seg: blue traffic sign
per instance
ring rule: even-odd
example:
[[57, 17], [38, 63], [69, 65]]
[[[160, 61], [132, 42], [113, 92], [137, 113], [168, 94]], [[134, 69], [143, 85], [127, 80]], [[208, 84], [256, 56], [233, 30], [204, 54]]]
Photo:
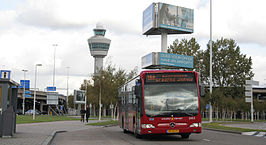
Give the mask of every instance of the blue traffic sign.
[[56, 87], [47, 87], [47, 91], [56, 91]]
[[31, 91], [25, 91], [25, 94], [31, 94]]
[[210, 105], [208, 103], [206, 106], [206, 109], [209, 109], [210, 107]]
[[25, 88], [28, 89], [30, 88], [30, 80], [20, 80], [20, 88], [24, 88], [24, 84], [25, 86]]

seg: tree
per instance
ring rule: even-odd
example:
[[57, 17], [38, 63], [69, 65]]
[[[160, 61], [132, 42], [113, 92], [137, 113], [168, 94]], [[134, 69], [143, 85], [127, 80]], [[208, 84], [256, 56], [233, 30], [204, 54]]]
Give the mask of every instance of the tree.
[[99, 107], [99, 96], [101, 93], [101, 102], [105, 108], [108, 108], [110, 104], [117, 104], [118, 102], [118, 88], [123, 85], [126, 81], [132, 78], [136, 75], [137, 69], [137, 67], [136, 67], [128, 73], [123, 69], [119, 68], [120, 69], [116, 70], [116, 67], [111, 64], [109, 64], [106, 68], [99, 70], [98, 75], [93, 76], [91, 81], [85, 79], [81, 85], [80, 89], [85, 90], [86, 90], [87, 104], [91, 103], [91, 104], [97, 108]]
[[[228, 39], [220, 38], [222, 39], [215, 41], [217, 42], [212, 42], [213, 48], [213, 81], [214, 87], [222, 87], [228, 90], [224, 90], [225, 95], [227, 94], [231, 94], [233, 98], [236, 97], [242, 97], [244, 94], [244, 90], [245, 80], [250, 79], [254, 76], [253, 72], [251, 71], [252, 67], [252, 61], [251, 57], [247, 58], [247, 56], [243, 54], [240, 53], [240, 48], [233, 39]], [[202, 78], [205, 84], [208, 84], [209, 80], [209, 51], [210, 49], [208, 44], [208, 48], [203, 53], [203, 63]]]
[[73, 95], [69, 95], [68, 98], [68, 105], [70, 108], [74, 108], [74, 96]]
[[[230, 110], [230, 115], [232, 119], [232, 114], [236, 114], [237, 111], [247, 111], [247, 106], [243, 99], [244, 94], [244, 90], [245, 80], [250, 79], [254, 76], [252, 69], [252, 58], [240, 53], [240, 48], [237, 44], [233, 39], [226, 39], [222, 38], [216, 42], [212, 42], [213, 62], [213, 91], [211, 97], [209, 92], [206, 93], [204, 100], [202, 105], [207, 103], [205, 102], [212, 102], [214, 108], [216, 112], [223, 111], [223, 116], [228, 116], [228, 114], [226, 115], [226, 110]], [[176, 39], [173, 43], [168, 49], [168, 52], [177, 54], [193, 56], [194, 58], [194, 70], [200, 72], [201, 82], [205, 85], [209, 85], [210, 59], [210, 48], [207, 44], [207, 49], [204, 51], [200, 49], [200, 46], [194, 38], [189, 39], [191, 40], [182, 39], [180, 42]], [[190, 69], [184, 69], [187, 70], [192, 70]], [[204, 107], [201, 108], [204, 109]]]

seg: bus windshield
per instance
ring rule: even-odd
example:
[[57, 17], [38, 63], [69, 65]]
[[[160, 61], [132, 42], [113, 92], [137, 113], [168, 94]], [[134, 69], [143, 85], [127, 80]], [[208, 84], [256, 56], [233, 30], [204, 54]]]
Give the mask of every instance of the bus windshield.
[[145, 84], [144, 87], [144, 92], [145, 112], [146, 116], [151, 117], [174, 117], [191, 116], [195, 116], [197, 115], [199, 111], [198, 98], [197, 86], [196, 82], [192, 83], [155, 83]]

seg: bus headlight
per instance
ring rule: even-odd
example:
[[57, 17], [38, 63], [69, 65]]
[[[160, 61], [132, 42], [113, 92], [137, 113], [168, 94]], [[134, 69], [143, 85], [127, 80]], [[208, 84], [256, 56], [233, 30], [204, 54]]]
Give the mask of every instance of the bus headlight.
[[201, 123], [193, 123], [189, 126], [192, 127], [201, 127]]
[[142, 128], [155, 128], [155, 126], [151, 124], [142, 124]]

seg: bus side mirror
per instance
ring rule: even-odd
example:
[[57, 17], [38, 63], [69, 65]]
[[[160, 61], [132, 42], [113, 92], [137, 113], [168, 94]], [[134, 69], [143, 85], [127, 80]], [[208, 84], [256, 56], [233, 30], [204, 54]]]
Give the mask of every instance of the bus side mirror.
[[138, 98], [139, 98], [141, 90], [141, 86], [139, 85], [135, 85], [137, 86], [133, 86], [135, 87], [134, 92], [134, 93], [137, 99]]
[[200, 97], [204, 97], [205, 96], [205, 92], [204, 85], [200, 84], [202, 85], [199, 85]]

